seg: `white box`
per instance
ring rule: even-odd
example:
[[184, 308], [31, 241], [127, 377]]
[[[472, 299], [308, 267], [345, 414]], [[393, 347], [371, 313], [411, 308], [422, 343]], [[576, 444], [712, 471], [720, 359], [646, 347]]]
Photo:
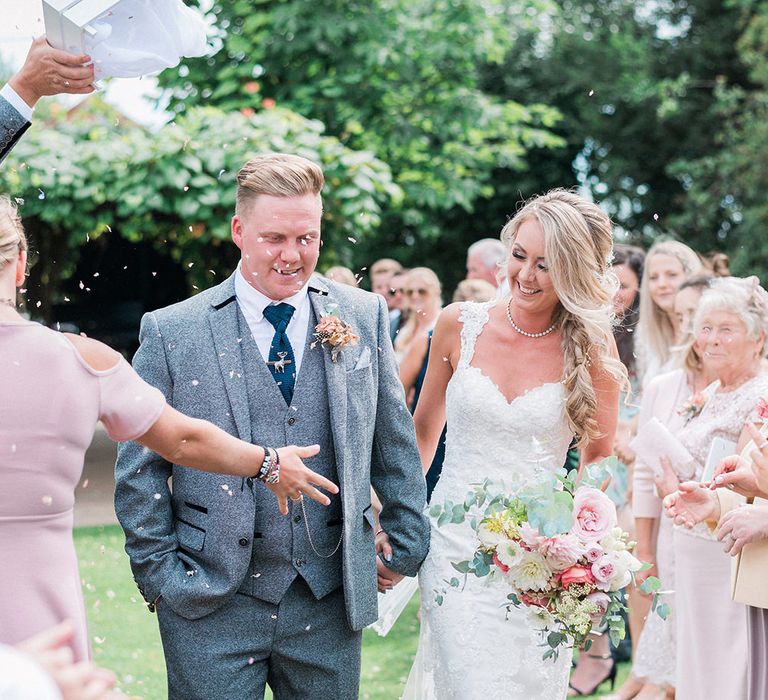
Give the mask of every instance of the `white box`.
[[56, 48], [75, 54], [88, 53], [85, 49], [86, 43], [86, 36], [92, 37], [97, 33], [90, 23], [107, 13], [122, 0], [43, 0], [43, 10], [46, 35], [49, 43]]

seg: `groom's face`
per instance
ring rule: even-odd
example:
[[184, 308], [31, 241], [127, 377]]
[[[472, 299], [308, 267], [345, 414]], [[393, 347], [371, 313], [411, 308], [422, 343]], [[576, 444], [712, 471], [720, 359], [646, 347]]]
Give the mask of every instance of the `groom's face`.
[[271, 299], [280, 300], [291, 296], [304, 286], [314, 271], [317, 263], [321, 244], [320, 237], [322, 210], [322, 202], [319, 195], [308, 194], [292, 197], [258, 196], [233, 217], [231, 224], [233, 242], [241, 249], [241, 271], [246, 280], [256, 289]]

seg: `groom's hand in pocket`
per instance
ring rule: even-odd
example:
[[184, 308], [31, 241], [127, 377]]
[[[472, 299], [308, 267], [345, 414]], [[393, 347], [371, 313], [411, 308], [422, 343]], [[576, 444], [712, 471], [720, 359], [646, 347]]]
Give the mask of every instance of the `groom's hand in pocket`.
[[277, 449], [280, 461], [279, 481], [275, 484], [265, 484], [275, 494], [281, 514], [285, 515], [289, 514], [288, 499], [299, 501], [306, 496], [325, 506], [330, 505], [330, 498], [318, 489], [322, 489], [332, 494], [339, 494], [339, 487], [328, 479], [306, 467], [303, 461], [318, 454], [320, 450], [319, 445], [313, 445], [302, 447], [293, 445]]

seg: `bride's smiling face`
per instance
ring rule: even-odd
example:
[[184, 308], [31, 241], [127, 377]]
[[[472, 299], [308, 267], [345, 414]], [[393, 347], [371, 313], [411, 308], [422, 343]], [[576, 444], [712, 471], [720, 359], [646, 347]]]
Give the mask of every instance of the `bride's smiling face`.
[[545, 254], [545, 236], [540, 224], [535, 218], [525, 220], [519, 227], [516, 236], [511, 246], [507, 271], [512, 299], [515, 306], [530, 313], [551, 313], [559, 301], [550, 276]]

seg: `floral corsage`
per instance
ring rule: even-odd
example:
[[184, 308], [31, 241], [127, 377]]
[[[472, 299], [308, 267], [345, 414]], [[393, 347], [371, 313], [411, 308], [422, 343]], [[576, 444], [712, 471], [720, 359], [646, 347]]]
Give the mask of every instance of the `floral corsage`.
[[338, 306], [334, 304], [328, 306], [315, 327], [313, 336], [314, 340], [309, 347], [313, 348], [319, 343], [327, 345], [330, 350], [332, 362], [336, 362], [339, 353], [349, 345], [356, 345], [360, 338], [354, 333], [351, 325], [341, 319], [338, 315]]
[[695, 392], [688, 400], [677, 412], [677, 414], [685, 418], [685, 422], [686, 424], [699, 415], [702, 411], [708, 398], [701, 392]]
[[764, 399], [761, 398], [758, 403], [755, 409], [758, 416], [764, 423], [768, 423], [768, 402]]

